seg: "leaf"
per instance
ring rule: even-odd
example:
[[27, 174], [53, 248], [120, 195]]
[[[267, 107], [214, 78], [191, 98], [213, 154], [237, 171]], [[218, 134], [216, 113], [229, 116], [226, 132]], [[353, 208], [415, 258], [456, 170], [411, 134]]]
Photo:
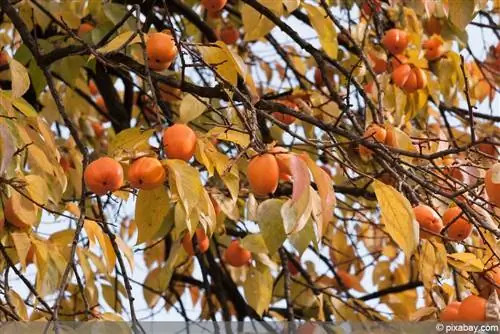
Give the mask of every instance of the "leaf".
[[461, 30], [465, 30], [466, 27], [473, 18], [474, 14], [475, 5], [475, 1], [465, 0], [454, 0], [452, 5], [450, 3], [449, 9], [449, 13], [448, 15], [450, 20], [455, 26]]
[[[230, 160], [228, 156], [217, 151], [211, 144], [206, 147], [205, 153], [215, 167], [216, 170], [219, 175], [228, 189], [230, 193], [234, 202], [238, 199], [239, 189], [239, 173], [237, 164]], [[229, 165], [230, 168], [228, 172]]]
[[123, 152], [146, 151], [150, 148], [149, 139], [152, 135], [154, 131], [152, 130], [142, 131], [138, 128], [131, 128], [122, 131], [112, 139], [109, 145], [108, 152], [108, 156], [116, 156]]
[[26, 268], [26, 258], [28, 253], [31, 246], [31, 241], [27, 233], [25, 232], [11, 232], [10, 235], [13, 241], [18, 257], [23, 268]]
[[291, 153], [290, 158], [290, 166], [293, 182], [292, 199], [292, 203], [297, 202], [303, 195], [305, 191], [309, 188], [310, 182], [310, 175], [309, 170], [306, 163], [301, 159], [297, 156]]
[[392, 187], [385, 184], [379, 181], [375, 180], [373, 186], [381, 211], [381, 219], [387, 232], [408, 257], [416, 250], [419, 240], [419, 227], [417, 223], [411, 206], [408, 200], [400, 193]]
[[8, 166], [11, 161], [16, 150], [16, 147], [11, 134], [8, 126], [0, 119], [0, 175], [6, 172]]
[[137, 33], [134, 31], [126, 31], [124, 32], [113, 39], [103, 47], [97, 49], [98, 52], [103, 53], [109, 53], [117, 50], [125, 46], [124, 44], [130, 39], [132, 40], [130, 40], [127, 45], [130, 45], [134, 44], [142, 42], [141, 41], [140, 36], [138, 35], [131, 39], [132, 36]]
[[202, 189], [203, 189], [198, 170], [184, 161], [173, 159], [169, 159], [166, 163], [169, 170], [169, 183], [173, 191], [178, 194], [179, 198], [181, 201], [186, 212], [191, 214], [191, 211], [196, 209], [200, 202], [202, 194]]
[[333, 183], [332, 178], [311, 159], [308, 154], [304, 154], [300, 156], [307, 164], [312, 174], [314, 182], [317, 186], [319, 195], [321, 200], [321, 208], [322, 226], [317, 226], [320, 234], [319, 239], [324, 233], [326, 228], [333, 217], [333, 211], [335, 207], [336, 203], [335, 193], [333, 187]]
[[435, 250], [432, 243], [427, 240], [423, 240], [418, 263], [419, 273], [422, 281], [425, 287], [429, 289], [432, 287], [432, 283], [434, 279], [435, 270], [434, 270], [436, 262], [436, 255]]
[[49, 195], [49, 191], [45, 179], [40, 176], [32, 174], [34, 175], [29, 175], [25, 177], [25, 181], [27, 184], [26, 188], [28, 196], [34, 201], [38, 204], [43, 205], [47, 204]]
[[[183, 99], [180, 106], [180, 112], [179, 110], [180, 116], [179, 121], [182, 123], [187, 123], [199, 117], [207, 108], [206, 104], [201, 101], [197, 98], [191, 94], [186, 94]], [[202, 99], [205, 101], [206, 103], [206, 99]]]
[[24, 196], [19, 193], [15, 190], [12, 190], [10, 199], [12, 207], [16, 209], [15, 215], [20, 219], [25, 225], [32, 226], [39, 222], [39, 209], [34, 203]]
[[136, 244], [140, 244], [151, 240], [161, 226], [161, 222], [166, 218], [170, 207], [170, 198], [165, 188], [163, 187], [157, 187], [156, 189], [150, 190], [140, 190], [137, 198], [135, 210], [135, 221], [137, 225], [138, 233], [138, 238]]
[[320, 7], [308, 4], [303, 4], [303, 5], [307, 12], [311, 22], [312, 26], [318, 34], [319, 36], [320, 43], [326, 54], [332, 59], [336, 59], [338, 54], [338, 50], [337, 33], [332, 20], [328, 16], [324, 9]]
[[244, 284], [244, 289], [245, 297], [249, 305], [261, 316], [265, 310], [267, 310], [271, 302], [273, 286], [273, 278], [269, 269], [269, 268], [263, 265], [257, 264], [257, 267], [251, 267], [247, 275], [247, 278]]
[[125, 243], [121, 237], [117, 236], [116, 236], [115, 240], [118, 247], [125, 256], [127, 260], [128, 261], [132, 272], [133, 272], [135, 263], [134, 260], [134, 254], [130, 246], [129, 246]]
[[281, 208], [283, 204], [283, 201], [279, 199], [270, 199], [261, 203], [258, 207], [256, 220], [259, 226], [261, 233], [270, 255], [274, 254], [276, 252], [286, 239], [286, 235], [281, 214]]
[[283, 0], [283, 4], [285, 7], [288, 13], [291, 13], [297, 9], [300, 5], [300, 0]]
[[11, 59], [9, 65], [11, 73], [12, 81], [12, 97], [15, 99], [23, 96], [28, 90], [30, 85], [30, 81], [28, 71], [21, 63], [14, 59]]
[[281, 209], [281, 214], [284, 222], [285, 232], [288, 234], [296, 233], [302, 230], [307, 223], [310, 222], [310, 216], [312, 212], [311, 187], [308, 187], [301, 196], [298, 201], [294, 202], [291, 199], [285, 202]]
[[448, 263], [459, 270], [463, 270], [469, 272], [481, 272], [484, 270], [484, 266], [483, 262], [472, 253], [454, 253], [452, 254], [448, 254]]
[[21, 320], [28, 320], [28, 315], [27, 311], [26, 306], [23, 300], [19, 295], [19, 294], [12, 289], [9, 289], [7, 295], [10, 302], [13, 305], [15, 309], [15, 313], [19, 316]]
[[216, 43], [200, 46], [198, 48], [204, 60], [209, 66], [213, 67], [219, 76], [233, 85], [237, 85], [238, 74], [244, 79], [246, 74], [245, 65], [239, 56], [234, 54], [227, 46], [224, 42], [218, 41]]
[[249, 234], [241, 240], [241, 246], [246, 249], [253, 253], [268, 253], [268, 250], [263, 238], [261, 234]]
[[156, 291], [163, 292], [163, 290], [166, 273], [165, 268], [158, 267], [149, 272], [145, 279], [144, 283], [143, 294], [145, 300], [149, 308], [154, 308], [160, 299], [162, 294], [154, 292]]
[[[254, 41], [259, 39], [263, 37], [269, 33], [276, 25], [252, 7], [246, 4], [241, 4], [241, 12], [243, 25], [245, 32], [244, 41]], [[283, 5], [281, 1], [271, 0], [259, 0], [258, 2], [266, 7], [270, 10], [277, 16], [281, 16], [283, 9]]]
[[102, 292], [104, 299], [108, 305], [109, 306], [118, 313], [122, 313], [122, 306], [118, 291], [115, 291], [115, 290], [112, 286], [108, 285], [101, 285], [102, 291]]
[[232, 142], [243, 147], [247, 147], [250, 142], [250, 138], [249, 134], [243, 131], [238, 131], [221, 127], [214, 127], [208, 132], [207, 137], [214, 137], [220, 140]]

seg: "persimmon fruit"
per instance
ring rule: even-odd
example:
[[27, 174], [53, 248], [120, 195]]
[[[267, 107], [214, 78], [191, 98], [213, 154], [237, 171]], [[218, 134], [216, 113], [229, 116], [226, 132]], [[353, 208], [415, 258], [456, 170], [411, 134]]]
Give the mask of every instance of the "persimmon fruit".
[[240, 35], [239, 31], [235, 26], [231, 25], [227, 25], [222, 28], [219, 33], [220, 38], [224, 43], [228, 45], [232, 45], [236, 43], [240, 37]]
[[81, 37], [93, 30], [95, 27], [95, 26], [89, 23], [81, 23], [78, 29], [78, 33], [77, 33], [79, 37]]
[[[420, 226], [435, 233], [439, 234], [443, 228], [443, 223], [441, 219], [434, 209], [426, 205], [421, 204], [413, 208], [413, 211], [415, 215], [416, 219]], [[433, 235], [424, 231], [421, 231], [421, 238], [427, 238]]]
[[409, 39], [408, 41], [408, 36], [406, 32], [400, 29], [393, 28], [387, 31], [382, 39], [382, 43], [387, 50], [392, 54], [399, 54], [403, 53], [408, 45]]
[[134, 161], [130, 166], [127, 172], [127, 177], [131, 187], [139, 189], [149, 190], [154, 189], [162, 185], [165, 181], [166, 177], [166, 173], [164, 168], [159, 160], [155, 158], [151, 157], [143, 157]]
[[275, 192], [277, 188], [279, 179], [280, 171], [277, 160], [273, 154], [266, 153], [253, 157], [249, 162], [247, 170], [247, 175], [251, 190], [255, 195], [264, 197]]
[[[205, 232], [203, 228], [200, 227], [196, 229], [195, 233], [197, 245], [198, 249], [201, 254], [205, 253], [209, 248], [209, 239]], [[187, 253], [191, 256], [195, 256], [195, 251], [193, 245], [192, 238], [189, 233], [190, 232], [186, 232], [184, 235], [182, 242], [183, 247], [186, 252]]]
[[422, 46], [425, 51], [425, 56], [428, 60], [432, 61], [440, 58], [442, 54], [442, 44], [443, 44], [440, 38], [436, 36], [433, 36], [432, 38], [424, 42]]
[[201, 0], [201, 3], [204, 8], [210, 13], [214, 13], [218, 12], [223, 9], [227, 2], [227, 0]]
[[455, 301], [454, 301], [450, 303], [440, 312], [439, 319], [442, 322], [446, 322], [459, 321], [459, 315], [458, 311], [461, 304], [461, 302]]
[[151, 68], [151, 65], [156, 64], [160, 67], [172, 62], [175, 58], [178, 51], [175, 42], [173, 38], [170, 34], [161, 32], [150, 33], [146, 45], [146, 50], [148, 58], [148, 63]]
[[[290, 125], [295, 122], [296, 118], [292, 115], [287, 114], [279, 112], [274, 112], [273, 111], [272, 116], [279, 121], [287, 125]], [[281, 100], [283, 101], [279, 101], [279, 103], [284, 105], [290, 109], [292, 109], [296, 111], [298, 111], [298, 106], [294, 103], [290, 101], [286, 100]]]
[[[366, 129], [363, 137], [365, 139], [371, 138], [369, 139], [374, 140], [377, 142], [384, 143], [387, 135], [387, 133], [386, 129], [374, 123], [373, 123]], [[359, 147], [359, 151], [361, 155], [367, 157], [371, 156], [373, 152], [365, 146], [360, 144]]]
[[497, 178], [500, 182], [500, 163], [496, 163], [488, 169], [484, 178], [485, 188], [490, 202], [494, 204], [495, 206], [500, 207], [500, 183], [494, 183]]
[[195, 133], [189, 126], [182, 124], [178, 123], [169, 127], [163, 132], [163, 136], [162, 140], [163, 146], [168, 158], [174, 159], [178, 159], [188, 161], [193, 157], [196, 147], [196, 142], [197, 138]]
[[412, 93], [418, 90], [426, 87], [427, 83], [427, 78], [425, 72], [421, 69], [417, 67], [413, 67], [408, 64], [402, 64], [395, 68], [392, 74], [392, 79], [395, 84], [407, 93]]
[[252, 258], [251, 252], [241, 246], [240, 242], [237, 240], [232, 240], [230, 244], [226, 250], [224, 254], [225, 260], [229, 265], [236, 267], [241, 267], [248, 264]]
[[100, 196], [104, 195], [109, 191], [113, 192], [119, 189], [123, 184], [123, 169], [120, 163], [109, 157], [102, 157], [90, 163], [85, 169], [84, 174], [84, 180], [89, 190]]
[[470, 295], [462, 301], [458, 309], [458, 316], [460, 321], [475, 321], [477, 322], [486, 320], [486, 313], [487, 299], [474, 295]]
[[291, 175], [292, 175], [290, 163], [291, 155], [288, 151], [288, 150], [282, 147], [276, 146], [269, 150], [269, 153], [273, 153], [275, 157], [278, 164], [279, 170], [279, 179], [283, 180], [284, 181], [290, 181], [291, 179]]
[[471, 234], [473, 227], [466, 217], [463, 213], [461, 208], [457, 206], [446, 209], [442, 217], [443, 222], [445, 226], [451, 225], [447, 229], [447, 234], [450, 239], [457, 241], [463, 241]]
[[389, 61], [392, 70], [398, 67], [399, 65], [406, 64], [408, 63], [408, 59], [405, 55], [399, 54], [398, 54], [390, 57], [390, 63]]

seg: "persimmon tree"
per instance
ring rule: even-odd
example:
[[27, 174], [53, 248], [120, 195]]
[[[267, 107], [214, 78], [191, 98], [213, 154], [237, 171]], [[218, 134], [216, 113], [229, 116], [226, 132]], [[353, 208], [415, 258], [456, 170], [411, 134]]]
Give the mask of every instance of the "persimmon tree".
[[160, 312], [177, 312], [183, 320], [407, 320], [499, 320], [500, 264], [500, 165], [498, 159], [500, 109], [498, 93], [500, 82], [499, 1], [477, 0], [431, 1], [359, 0], [163, 0], [95, 1], [1, 0], [0, 115], [0, 271], [0, 317], [5, 320], [131, 320], [135, 331], [142, 331], [138, 322]]

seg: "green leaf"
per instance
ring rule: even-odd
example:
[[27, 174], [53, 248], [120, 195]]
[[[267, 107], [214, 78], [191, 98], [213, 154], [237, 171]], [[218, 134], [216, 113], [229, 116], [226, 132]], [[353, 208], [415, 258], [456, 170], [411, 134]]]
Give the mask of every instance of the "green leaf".
[[385, 226], [385, 230], [408, 257], [416, 250], [419, 240], [419, 227], [414, 215], [413, 210], [408, 200], [402, 194], [392, 187], [385, 184], [379, 181], [375, 180], [373, 186], [381, 211], [381, 221]]
[[37, 96], [42, 92], [47, 84], [47, 82], [42, 70], [40, 68], [36, 63], [35, 61], [30, 61], [29, 66], [29, 75], [34, 89]]
[[12, 96], [14, 99], [23, 96], [29, 88], [30, 84], [30, 81], [27, 69], [19, 62], [15, 59], [11, 59], [10, 63], [10, 67], [12, 82]]
[[268, 267], [261, 264], [257, 264], [257, 267], [251, 267], [247, 275], [247, 278], [244, 284], [244, 289], [245, 297], [249, 305], [261, 316], [265, 310], [267, 310], [270, 304], [272, 296], [273, 284], [273, 278]]
[[247, 236], [243, 238], [241, 242], [241, 246], [253, 253], [268, 253], [268, 250], [265, 242], [262, 235], [260, 234], [248, 234]]
[[320, 43], [326, 54], [331, 58], [336, 59], [338, 54], [338, 50], [337, 33], [332, 20], [328, 16], [324, 9], [320, 7], [308, 4], [303, 5], [307, 12], [314, 30], [315, 29], [319, 36]]
[[138, 235], [137, 244], [152, 240], [152, 239], [160, 228], [164, 219], [166, 218], [170, 207], [170, 198], [167, 191], [164, 187], [158, 187], [153, 190], [140, 190], [136, 202], [135, 221], [137, 225]]
[[191, 94], [186, 94], [183, 99], [180, 106], [180, 123], [187, 123], [199, 117], [208, 108], [205, 104], [197, 98]]
[[452, 4], [450, 3], [449, 9], [449, 13], [448, 15], [450, 20], [455, 26], [461, 30], [465, 30], [466, 26], [470, 23], [474, 16], [475, 1], [469, 0], [454, 0]]
[[257, 210], [257, 222], [268, 250], [271, 255], [276, 252], [286, 239], [286, 235], [281, 214], [281, 208], [283, 204], [283, 201], [279, 199], [269, 199], [260, 204]]

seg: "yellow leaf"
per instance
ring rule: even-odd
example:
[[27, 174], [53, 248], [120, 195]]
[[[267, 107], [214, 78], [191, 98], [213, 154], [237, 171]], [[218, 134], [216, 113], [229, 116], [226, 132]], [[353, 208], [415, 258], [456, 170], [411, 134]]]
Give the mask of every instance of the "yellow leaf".
[[204, 60], [208, 65], [213, 67], [217, 73], [220, 76], [231, 84], [236, 85], [239, 74], [242, 78], [246, 78], [246, 72], [244, 64], [240, 57], [232, 52], [225, 43], [219, 41], [213, 44], [197, 46]]
[[179, 198], [182, 202], [184, 208], [187, 213], [190, 213], [199, 205], [203, 188], [201, 182], [199, 173], [197, 169], [191, 166], [184, 161], [173, 159], [169, 159], [166, 163], [169, 170], [169, 183], [173, 191], [178, 194]]
[[250, 142], [250, 138], [247, 132], [242, 131], [238, 131], [221, 127], [214, 127], [208, 132], [207, 137], [214, 137], [220, 140], [232, 142], [243, 147], [247, 147]]
[[[144, 283], [143, 294], [145, 300], [149, 308], [154, 308], [160, 299], [161, 298], [161, 292], [163, 292], [165, 277], [167, 273], [164, 268], [158, 267], [149, 272], [145, 279]], [[155, 291], [159, 291], [160, 293], [155, 293]]]
[[[141, 41], [140, 36], [138, 35], [131, 39], [131, 36], [135, 34], [135, 31], [126, 31], [116, 37], [108, 43], [103, 47], [99, 48], [97, 51], [101, 53], [109, 53], [117, 50], [125, 46], [125, 42], [126, 42], [130, 39], [132, 40], [130, 40], [127, 45], [131, 45], [133, 44], [140, 43]], [[144, 36], [146, 40], [147, 40], [147, 36]]]
[[419, 273], [423, 283], [426, 288], [429, 289], [431, 288], [434, 278], [435, 271], [436, 257], [435, 250], [431, 242], [426, 241], [428, 240], [423, 240], [422, 245], [421, 251], [419, 255]]
[[244, 289], [245, 297], [249, 305], [261, 316], [265, 310], [267, 310], [271, 302], [273, 286], [273, 278], [268, 267], [257, 263], [257, 267], [251, 267], [244, 285]]
[[411, 206], [408, 200], [402, 194], [392, 187], [385, 184], [379, 181], [375, 180], [373, 186], [381, 211], [381, 219], [384, 225], [386, 231], [404, 252], [408, 257], [416, 250], [419, 240], [419, 227], [417, 223]]
[[281, 208], [283, 204], [283, 201], [279, 199], [269, 199], [260, 204], [257, 210], [257, 216], [256, 220], [258, 224], [268, 250], [271, 255], [276, 252], [286, 239], [286, 235], [281, 214]]
[[122, 313], [122, 306], [118, 291], [115, 291], [115, 290], [112, 286], [108, 285], [101, 285], [103, 297], [107, 304], [118, 313]]
[[466, 271], [471, 272], [481, 272], [484, 270], [484, 266], [483, 262], [472, 253], [454, 253], [452, 254], [448, 254], [448, 263], [457, 269]]
[[45, 205], [48, 201], [49, 191], [45, 179], [37, 175], [29, 175], [24, 178], [27, 184], [26, 189], [30, 198], [40, 205]]
[[268, 251], [267, 247], [262, 235], [260, 234], [249, 234], [241, 240], [241, 246], [253, 253], [267, 253]]
[[30, 200], [16, 191], [12, 189], [10, 200], [12, 203], [12, 205], [15, 209], [15, 213], [18, 218], [26, 225], [30, 226], [34, 225], [38, 223], [40, 218], [39, 215], [40, 211], [38, 207]]
[[170, 198], [165, 188], [163, 187], [159, 187], [152, 190], [140, 190], [136, 202], [135, 219], [136, 225], [137, 223], [138, 235], [137, 244], [139, 244], [151, 240], [161, 226], [161, 222], [166, 218], [170, 205]]
[[123, 152], [143, 151], [147, 151], [150, 147], [149, 142], [149, 138], [153, 135], [154, 130], [141, 131], [139, 128], [131, 128], [122, 131], [117, 135], [112, 140], [109, 145], [108, 152], [108, 156], [115, 156]]
[[448, 12], [449, 19], [455, 26], [461, 30], [465, 30], [466, 27], [472, 19], [473, 17], [475, 6], [475, 1], [467, 0], [453, 0], [453, 2], [449, 7], [449, 14]]
[[13, 58], [10, 61], [9, 66], [11, 71], [12, 83], [12, 97], [15, 99], [23, 96], [27, 91], [29, 89], [30, 83], [28, 71], [23, 65]]
[[7, 295], [10, 302], [10, 304], [12, 304], [15, 309], [15, 313], [22, 319], [20, 320], [28, 320], [28, 316], [26, 306], [23, 300], [19, 295], [19, 294], [12, 289], [9, 289]]
[[326, 54], [331, 58], [336, 59], [338, 52], [337, 33], [332, 20], [328, 16], [323, 8], [316, 6], [308, 4], [303, 4], [303, 5], [307, 12], [313, 27], [316, 31], [318, 33], [320, 42]]
[[73, 229], [64, 229], [66, 230], [59, 231], [54, 233], [50, 235], [49, 240], [51, 242], [56, 245], [65, 246], [71, 244], [74, 238], [75, 234], [75, 230]]
[[[191, 94], [186, 94], [183, 99], [180, 106], [180, 117], [179, 119], [181, 123], [187, 123], [197, 118], [202, 115], [207, 108], [206, 104], [201, 101], [197, 98]], [[205, 100], [206, 103], [206, 99]]]
[[13, 241], [18, 257], [23, 268], [26, 268], [26, 257], [28, 253], [31, 246], [31, 241], [27, 233], [25, 232], [11, 232], [10, 235]]
[[207, 145], [205, 151], [204, 151], [208, 158], [215, 167], [217, 172], [230, 192], [233, 201], [237, 200], [239, 193], [239, 173], [237, 164], [230, 160], [228, 156], [219, 152], [211, 145]]
[[115, 240], [118, 247], [125, 256], [127, 260], [128, 261], [132, 272], [133, 272], [134, 268], [134, 254], [130, 246], [129, 246], [118, 236], [116, 236]]
[[[266, 35], [274, 28], [275, 24], [268, 19], [263, 15], [257, 11], [247, 4], [243, 3], [241, 6], [241, 12], [244, 30], [245, 30], [245, 34], [244, 41], [254, 41], [260, 39]], [[271, 0], [257, 0], [260, 4], [266, 7], [270, 10], [277, 16], [281, 16], [283, 9], [283, 5], [281, 1]]]
[[300, 0], [283, 0], [283, 4], [285, 7], [288, 13], [292, 13], [295, 10], [300, 6]]

